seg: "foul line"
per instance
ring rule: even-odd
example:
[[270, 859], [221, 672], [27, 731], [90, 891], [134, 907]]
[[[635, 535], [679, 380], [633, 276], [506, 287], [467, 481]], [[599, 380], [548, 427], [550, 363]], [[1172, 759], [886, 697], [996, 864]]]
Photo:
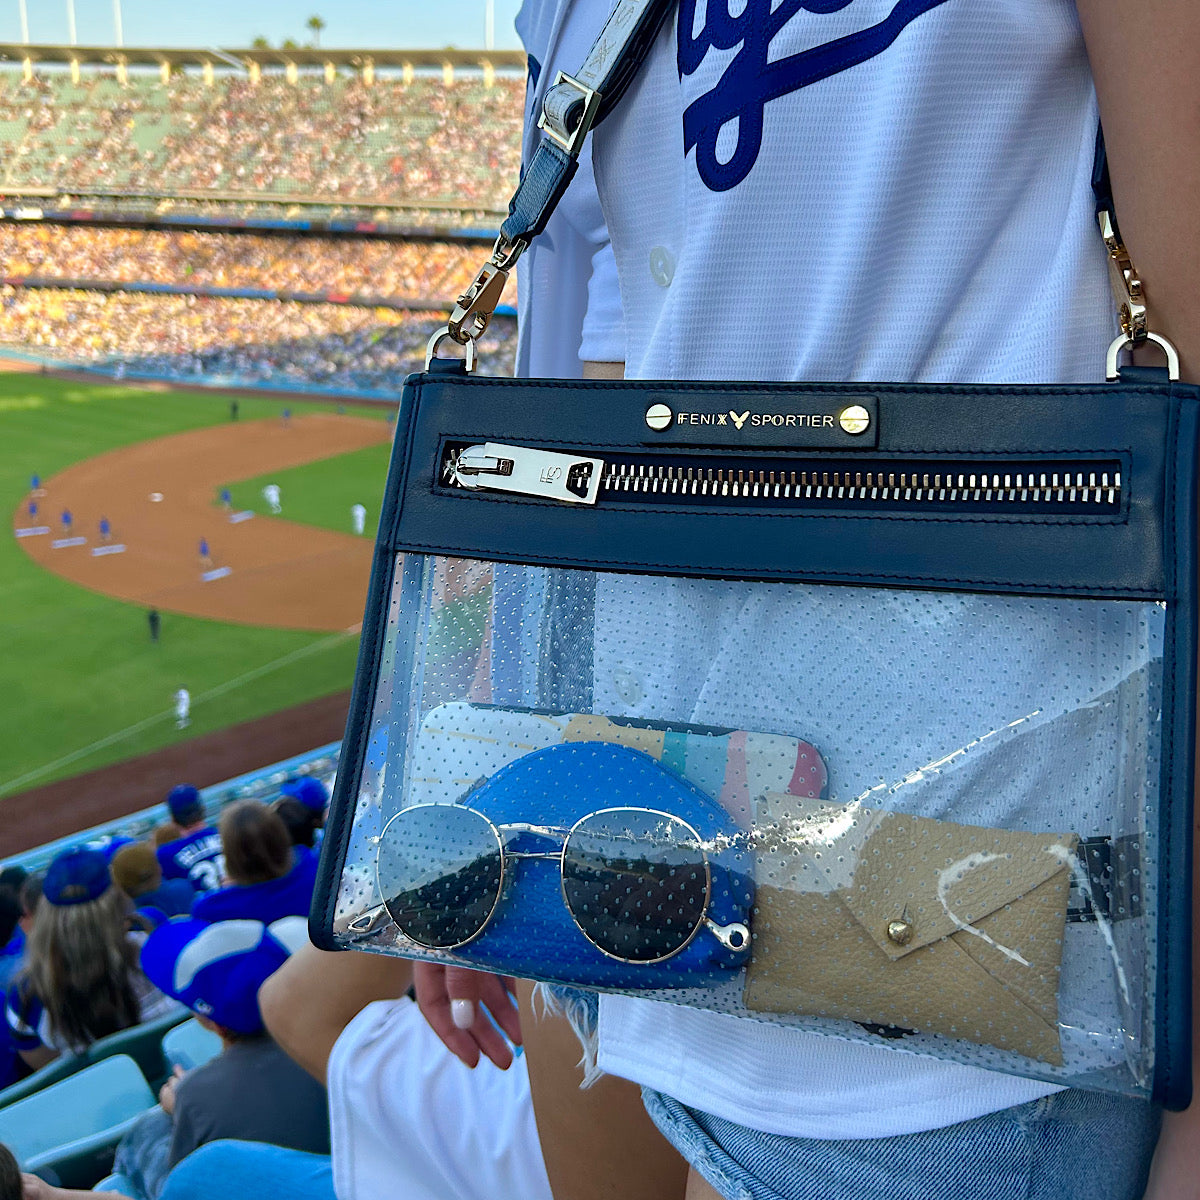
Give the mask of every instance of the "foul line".
[[[174, 708], [155, 714], [113, 734], [107, 736], [18, 777], [0, 784], [0, 798], [38, 778], [86, 757], [101, 749], [124, 740], [161, 721], [174, 719]], [[299, 649], [198, 694], [193, 700], [193, 706], [203, 703], [300, 659], [325, 649], [348, 638], [350, 633], [338, 633]]]

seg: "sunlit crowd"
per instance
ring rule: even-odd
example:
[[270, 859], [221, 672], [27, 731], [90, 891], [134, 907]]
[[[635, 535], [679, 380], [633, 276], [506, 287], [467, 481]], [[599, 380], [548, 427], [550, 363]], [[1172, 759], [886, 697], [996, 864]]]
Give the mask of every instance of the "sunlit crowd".
[[438, 77], [419, 75], [410, 82], [381, 76], [369, 87], [356, 75], [340, 75], [332, 84], [306, 73], [294, 84], [272, 74], [255, 83], [243, 75], [218, 75], [210, 86], [194, 75], [173, 76], [165, 85], [157, 74], [131, 75], [124, 85], [108, 74], [87, 75], [76, 85], [64, 74], [45, 72], [26, 82], [14, 71], [0, 75], [0, 126], [10, 149], [0, 173], [0, 184], [54, 188], [66, 193], [113, 190], [172, 191], [274, 194], [354, 201], [443, 201], [502, 209], [518, 177], [524, 78], [499, 74], [488, 88], [477, 73], [463, 74], [449, 87]]
[[196, 287], [232, 287], [343, 294], [435, 302], [451, 300], [463, 290], [487, 255], [485, 246], [436, 242], [402, 242], [373, 239], [241, 234], [178, 230], [153, 230], [25, 223], [0, 223], [0, 258], [5, 276], [160, 283]]

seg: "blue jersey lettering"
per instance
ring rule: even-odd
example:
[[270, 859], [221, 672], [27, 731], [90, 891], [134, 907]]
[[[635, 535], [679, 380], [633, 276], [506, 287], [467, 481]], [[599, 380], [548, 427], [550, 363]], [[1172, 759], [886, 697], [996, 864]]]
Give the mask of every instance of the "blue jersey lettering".
[[[697, 0], [681, 0], [678, 21], [678, 68], [681, 80], [697, 71], [710, 49], [725, 51], [739, 48], [714, 87], [689, 105], [683, 115], [684, 153], [696, 149], [696, 166], [701, 179], [711, 191], [727, 191], [745, 179], [756, 162], [762, 145], [764, 112], [768, 102], [852, 68], [884, 52], [913, 20], [947, 0], [898, 0], [884, 20], [837, 39], [772, 62], [768, 61], [770, 44], [782, 28], [800, 12], [823, 16], [841, 11], [857, 0], [784, 0], [772, 12], [772, 0], [746, 0], [736, 16], [730, 14], [730, 0], [706, 0], [702, 25], [696, 30]], [[717, 141], [722, 128], [736, 122], [733, 150], [723, 162], [717, 156]]]

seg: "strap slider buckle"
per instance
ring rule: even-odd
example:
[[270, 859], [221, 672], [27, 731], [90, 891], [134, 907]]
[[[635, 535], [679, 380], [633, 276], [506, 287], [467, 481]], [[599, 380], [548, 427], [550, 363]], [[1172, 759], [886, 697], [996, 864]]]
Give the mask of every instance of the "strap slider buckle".
[[551, 87], [547, 90], [537, 124], [539, 129], [573, 158], [578, 155], [580, 146], [595, 119], [602, 98], [600, 93], [559, 69]]

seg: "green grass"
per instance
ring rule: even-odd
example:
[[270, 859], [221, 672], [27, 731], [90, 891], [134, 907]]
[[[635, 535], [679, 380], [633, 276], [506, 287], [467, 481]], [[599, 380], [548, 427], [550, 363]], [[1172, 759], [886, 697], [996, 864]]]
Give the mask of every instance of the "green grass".
[[[235, 509], [250, 509], [262, 514], [270, 511], [260, 492], [263, 486], [273, 482], [280, 487], [281, 516], [289, 520], [346, 533], [352, 532], [350, 509], [354, 503], [362, 503], [367, 510], [365, 536], [373, 538], [376, 532], [391, 448], [385, 443], [346, 454], [248, 480], [228, 484]], [[214, 493], [214, 502], [218, 502], [219, 488]]]
[[[186, 685], [193, 696], [190, 738], [349, 687], [358, 643], [354, 637], [240, 626], [163, 613], [161, 643], [150, 644], [144, 608], [89, 592], [36, 566], [7, 534], [0, 537], [0, 688], [4, 717], [0, 748], [0, 796], [121, 760], [181, 741], [170, 712], [174, 689]], [[0, 374], [0, 494], [10, 514], [27, 494], [32, 473], [46, 479], [72, 463], [127, 444], [228, 421], [229, 399], [221, 396], [178, 392], [158, 393], [53, 380], [30, 374]], [[279, 415], [279, 401], [239, 398], [242, 420]], [[332, 405], [291, 403], [292, 412], [331, 411]]]

